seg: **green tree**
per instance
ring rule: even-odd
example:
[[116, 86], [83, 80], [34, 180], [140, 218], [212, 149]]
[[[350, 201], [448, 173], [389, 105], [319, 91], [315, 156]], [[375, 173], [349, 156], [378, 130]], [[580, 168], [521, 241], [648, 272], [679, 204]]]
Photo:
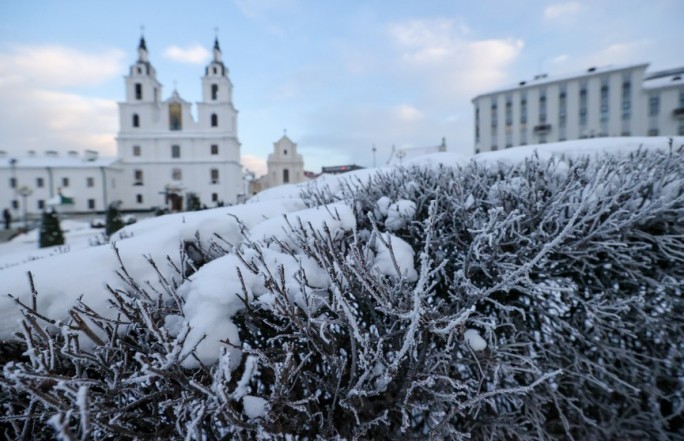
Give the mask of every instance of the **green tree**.
[[186, 211], [198, 211], [202, 209], [202, 208], [201, 202], [199, 197], [196, 193], [192, 193], [192, 192], [187, 194], [187, 202]]
[[111, 203], [108, 208], [106, 216], [105, 234], [109, 237], [114, 233], [124, 227], [124, 223], [121, 217], [120, 208], [120, 201], [116, 201]]
[[40, 248], [48, 247], [58, 245], [63, 245], [65, 242], [63, 232], [62, 232], [58, 216], [54, 209], [43, 212], [40, 230], [39, 243]]

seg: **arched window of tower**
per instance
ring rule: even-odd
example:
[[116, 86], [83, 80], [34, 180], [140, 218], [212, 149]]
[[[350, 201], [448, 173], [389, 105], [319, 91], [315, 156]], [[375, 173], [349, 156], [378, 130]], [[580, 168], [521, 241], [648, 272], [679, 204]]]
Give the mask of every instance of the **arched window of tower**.
[[140, 125], [140, 119], [138, 114], [133, 114], [132, 117], [132, 126], [135, 127], [139, 127]]
[[217, 127], [218, 125], [218, 117], [215, 113], [211, 115], [211, 126], [213, 127]]
[[212, 100], [216, 100], [217, 99], [218, 89], [218, 85], [216, 84], [212, 84], [211, 89], [211, 94]]

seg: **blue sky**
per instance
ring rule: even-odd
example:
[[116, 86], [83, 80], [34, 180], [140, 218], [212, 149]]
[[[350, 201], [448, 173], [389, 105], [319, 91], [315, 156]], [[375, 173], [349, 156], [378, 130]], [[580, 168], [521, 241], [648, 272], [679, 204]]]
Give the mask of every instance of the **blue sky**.
[[14, 155], [26, 150], [99, 150], [105, 155], [114, 155], [118, 118], [116, 102], [124, 98], [123, 76], [134, 59], [142, 25], [153, 65], [168, 97], [176, 86], [182, 98], [194, 102], [200, 98], [200, 82], [216, 29], [234, 88], [234, 104], [239, 111], [238, 126], [244, 164], [260, 172], [273, 143], [286, 132], [298, 144], [308, 170], [319, 171], [321, 166], [351, 163], [373, 166], [372, 145], [377, 147], [376, 164], [384, 164], [394, 144], [399, 148], [437, 145], [445, 136], [449, 150], [470, 155], [473, 142], [473, 112], [470, 100], [479, 93], [526, 79], [538, 73], [561, 74], [601, 65], [651, 62], [650, 71], [684, 65], [684, 0], [503, 1], [409, 0], [333, 0], [115, 1], [6, 1], [0, 1], [0, 149]]

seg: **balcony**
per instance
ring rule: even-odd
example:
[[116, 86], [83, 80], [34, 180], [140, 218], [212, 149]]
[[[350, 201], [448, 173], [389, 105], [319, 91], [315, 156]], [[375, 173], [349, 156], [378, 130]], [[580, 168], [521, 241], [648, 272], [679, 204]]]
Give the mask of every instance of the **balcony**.
[[549, 133], [551, 130], [551, 124], [537, 124], [539, 125], [535, 125], [533, 130], [535, 134], [541, 135]]
[[673, 117], [678, 119], [683, 118], [684, 118], [684, 107], [680, 107], [673, 110]]

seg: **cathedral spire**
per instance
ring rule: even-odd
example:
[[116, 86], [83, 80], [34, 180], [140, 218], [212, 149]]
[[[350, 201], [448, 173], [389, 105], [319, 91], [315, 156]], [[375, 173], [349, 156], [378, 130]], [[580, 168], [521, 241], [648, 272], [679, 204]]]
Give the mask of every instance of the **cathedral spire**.
[[221, 56], [222, 55], [218, 39], [218, 27], [214, 28], [215, 34], [215, 39], [213, 47], [214, 61], [215, 62], [220, 62], [222, 61]]
[[213, 48], [214, 60], [216, 62], [221, 62], [222, 53], [219, 44], [218, 38], [216, 36]]
[[148, 54], [147, 50], [146, 43], [144, 36], [141, 31], [141, 37], [139, 42], [138, 51], [139, 57], [138, 61], [143, 62], [148, 62]]

